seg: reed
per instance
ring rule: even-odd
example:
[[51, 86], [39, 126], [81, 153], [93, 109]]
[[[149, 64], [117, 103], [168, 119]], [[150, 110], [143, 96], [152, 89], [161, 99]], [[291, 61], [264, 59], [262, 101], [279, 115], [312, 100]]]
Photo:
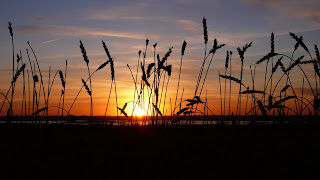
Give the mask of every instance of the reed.
[[[213, 57], [217, 50], [223, 47], [224, 46], [226, 45], [224, 44], [222, 44], [218, 45], [218, 42], [215, 38], [214, 40], [213, 47], [210, 51], [209, 54], [213, 54], [211, 56], [211, 58], [208, 65], [207, 70], [205, 74], [205, 76], [203, 80], [199, 95], [200, 98], [202, 93], [202, 92], [204, 85], [206, 81], [207, 76], [212, 62], [213, 61]], [[198, 104], [197, 104], [195, 109], [199, 108], [198, 107]], [[202, 75], [202, 71], [200, 77], [201, 80]], [[197, 89], [196, 90], [197, 92]], [[196, 94], [195, 95], [196, 97]]]
[[197, 93], [198, 87], [200, 83], [202, 75], [203, 70], [207, 57], [207, 45], [208, 39], [207, 26], [207, 22], [205, 17], [204, 17], [202, 22], [203, 24], [203, 30], [204, 38], [205, 48], [205, 52], [204, 59], [201, 66], [200, 71], [198, 75], [198, 78], [195, 90], [195, 94], [194, 95], [198, 94]]
[[[167, 81], [165, 94], [164, 99], [163, 111], [164, 111], [166, 104], [167, 91], [170, 79], [170, 76], [169, 76]], [[181, 100], [182, 100], [184, 89], [183, 87], [182, 97], [181, 95]], [[170, 106], [172, 106], [171, 103], [171, 97], [170, 100]], [[180, 104], [181, 106], [181, 102], [180, 100]]]
[[222, 100], [222, 96], [221, 93], [222, 95], [221, 90], [221, 83], [220, 76], [221, 78], [220, 73], [221, 72], [218, 72], [219, 76], [219, 85], [220, 99], [220, 114], [222, 117], [223, 113], [223, 107], [222, 103], [223, 104]]
[[[22, 73], [23, 77], [23, 95], [22, 99], [21, 116], [23, 116], [23, 108], [24, 110], [24, 115], [27, 116], [27, 112], [26, 107], [27, 109], [26, 102], [27, 104], [26, 96], [26, 92], [25, 77], [25, 72], [26, 68], [24, 68]], [[23, 60], [21, 50], [20, 51], [20, 57], [22, 64], [25, 64]]]
[[184, 41], [182, 46], [181, 53], [181, 59], [180, 63], [179, 72], [178, 82], [176, 94], [175, 105], [173, 106], [176, 106], [177, 98], [179, 90], [180, 80], [181, 72], [182, 62], [182, 58], [184, 55], [184, 54], [186, 47], [187, 44], [186, 41]]
[[222, 78], [229, 79], [231, 81], [233, 81], [237, 83], [241, 86], [244, 86], [246, 89], [246, 87], [242, 82], [242, 81], [234, 77], [230, 76], [225, 76], [220, 74], [218, 75]]
[[[38, 62], [38, 58], [37, 58], [36, 54], [33, 49], [32, 46], [31, 46], [29, 41], [27, 41], [27, 43], [32, 52], [36, 62], [38, 70], [40, 76], [40, 80], [39, 95], [39, 100], [40, 98], [40, 91], [42, 86], [42, 88], [44, 101], [46, 107], [47, 107], [47, 103], [46, 98], [44, 87], [43, 78], [41, 71], [40, 66]], [[48, 108], [45, 109], [45, 110], [46, 111]], [[40, 102], [36, 103], [39, 104], [39, 103]], [[35, 71], [35, 66], [34, 69]]]
[[84, 82], [83, 78], [82, 81], [90, 97], [90, 115], [92, 118], [93, 114], [93, 109], [92, 94], [92, 90], [91, 75], [89, 65], [89, 60], [84, 46], [81, 40], [80, 41], [80, 48], [83, 58], [86, 63], [88, 74], [90, 78], [89, 80], [90, 84], [90, 91], [89, 89]]
[[[240, 75], [239, 79], [232, 75], [232, 51], [227, 50], [225, 60], [224, 73], [218, 72], [219, 83], [220, 107], [220, 115], [227, 115], [226, 104], [229, 98], [228, 115], [233, 114], [231, 107], [232, 89], [232, 82], [238, 83], [239, 89], [237, 102], [236, 115], [240, 116], [251, 114], [253, 116], [260, 114], [265, 117], [277, 114], [282, 116], [287, 110], [286, 114], [294, 113], [298, 116], [313, 110], [314, 117], [318, 114], [320, 103], [318, 89], [318, 79], [320, 79], [320, 57], [317, 45], [314, 45], [315, 58], [313, 58], [307, 46], [303, 41], [303, 37], [290, 32], [290, 36], [295, 40], [294, 48], [290, 56], [275, 51], [274, 33], [271, 33], [270, 42], [270, 51], [262, 57], [254, 64], [250, 65], [252, 87], [244, 84], [245, 80], [244, 75], [244, 64], [245, 54], [248, 48], [252, 46], [252, 42], [237, 48], [241, 63]], [[17, 114], [14, 110], [14, 95], [16, 84], [23, 78], [21, 106], [21, 115], [38, 116], [49, 116], [49, 107], [49, 99], [56, 76], [59, 76], [62, 87], [58, 107], [58, 114], [64, 115], [64, 111], [69, 114], [80, 92], [84, 87], [90, 97], [90, 124], [92, 124], [93, 109], [92, 77], [95, 73], [110, 65], [111, 82], [105, 113], [106, 118], [112, 91], [114, 86], [118, 125], [120, 125], [119, 116], [119, 112], [128, 118], [128, 114], [126, 108], [129, 102], [126, 102], [123, 107], [118, 107], [118, 102], [115, 73], [114, 57], [111, 56], [106, 44], [102, 41], [103, 48], [107, 56], [107, 60], [98, 67], [95, 71], [91, 72], [89, 65], [89, 59], [82, 41], [80, 41], [80, 49], [88, 71], [88, 77], [81, 79], [82, 85], [78, 93], [72, 103], [68, 111], [64, 110], [65, 103], [67, 69], [68, 59], [65, 63], [65, 71], [57, 70], [54, 76], [51, 75], [51, 65], [49, 69], [48, 87], [46, 92], [43, 80], [43, 75], [36, 55], [29, 42], [28, 45], [33, 54], [32, 61], [27, 48], [26, 51], [30, 68], [27, 70], [27, 63], [23, 63], [22, 53], [15, 55], [12, 27], [10, 21], [8, 27], [12, 42], [13, 62], [13, 67], [12, 80], [7, 93], [1, 93], [4, 98], [0, 111], [1, 112], [5, 103], [10, 104], [6, 115], [11, 116]], [[147, 52], [149, 39], [146, 39], [146, 45], [141, 57], [141, 51], [138, 52], [137, 69], [135, 75], [128, 63], [127, 66], [133, 79], [134, 87], [132, 109], [130, 120], [132, 125], [132, 117], [136, 107], [143, 109], [146, 114], [143, 118], [143, 124], [147, 123], [149, 117], [153, 125], [157, 125], [159, 116], [162, 116], [162, 124], [168, 124], [168, 120], [163, 118], [166, 116], [166, 101], [172, 69], [172, 65], [168, 64], [168, 60], [172, 53], [172, 48], [171, 46], [161, 59], [156, 50], [157, 42], [153, 46], [153, 62], [147, 62]], [[172, 124], [181, 120], [186, 120], [186, 124], [194, 122], [191, 115], [202, 114], [205, 119], [209, 116], [209, 112], [213, 114], [208, 105], [207, 91], [206, 89], [205, 102], [201, 101], [201, 97], [215, 53], [226, 44], [218, 44], [218, 40], [214, 39], [212, 49], [207, 52], [208, 39], [207, 20], [203, 18], [202, 23], [205, 48], [204, 57], [199, 71], [195, 89], [194, 98], [183, 100], [184, 88], [180, 97], [180, 84], [183, 60], [187, 45], [186, 40], [182, 44], [180, 58], [180, 62], [176, 92], [176, 96], [173, 103], [170, 98], [171, 120]], [[302, 81], [302, 88], [300, 92], [294, 87], [301, 87], [297, 82], [291, 83], [292, 77], [291, 72], [295, 69], [299, 70], [303, 74]], [[261, 87], [257, 87], [256, 83], [257, 79], [255, 72], [256, 68], [263, 65], [265, 65], [264, 82]], [[312, 93], [312, 99], [305, 95], [305, 80]], [[310, 81], [310, 75], [304, 67], [312, 67], [314, 72], [314, 80]], [[295, 52], [301, 47], [307, 55], [300, 55], [295, 58]], [[242, 111], [242, 96], [247, 95], [244, 111]], [[229, 79], [229, 94], [227, 91], [227, 82]], [[25, 83], [25, 70], [28, 76]], [[32, 77], [33, 86], [29, 83]], [[26, 94], [28, 90], [29, 97], [29, 101]], [[203, 109], [198, 107], [198, 105], [203, 105]], [[290, 62], [287, 67], [286, 59]], [[250, 103], [249, 95], [252, 95]], [[279, 79], [277, 73], [281, 74]], [[277, 57], [277, 61], [272, 60]], [[178, 103], [178, 95], [180, 99]]]
[[[118, 102], [117, 93], [116, 83], [114, 69], [113, 59], [111, 59], [110, 62], [111, 72], [112, 78], [114, 82], [115, 90], [116, 104], [116, 106], [118, 106]], [[117, 111], [117, 115], [118, 125], [120, 125], [119, 118], [118, 109]]]
[[[114, 60], [111, 56], [109, 51], [104, 41], [102, 41], [102, 45], [104, 50], [105, 50], [106, 54], [107, 54], [108, 60], [107, 62], [100, 66], [100, 69], [98, 67], [98, 71], [99, 70], [106, 66], [109, 62], [110, 64], [111, 80], [112, 80], [111, 82], [111, 86], [109, 95], [108, 102], [107, 106], [108, 107], [110, 95], [111, 93], [112, 85], [114, 82], [115, 89], [116, 105], [116, 107], [118, 107], [118, 102], [117, 93], [116, 82], [115, 75]], [[117, 109], [117, 117], [118, 125], [120, 124], [119, 119], [119, 117], [118, 108]], [[107, 108], [106, 109], [107, 112]]]
[[[244, 54], [247, 50], [250, 46], [251, 48], [252, 42], [249, 42], [251, 43], [245, 45], [245, 46], [242, 47], [242, 50], [239, 46], [237, 49], [238, 53], [240, 57], [241, 63], [240, 81], [241, 83], [243, 76], [243, 68]], [[238, 106], [239, 108], [239, 117], [241, 114], [241, 89], [242, 87], [240, 83], [239, 88], [239, 92], [238, 99], [237, 108], [236, 115], [238, 111]]]
[[[49, 105], [49, 99], [50, 85], [50, 80], [51, 76], [50, 78], [51, 74], [51, 66], [49, 66], [49, 74], [48, 81], [48, 85], [47, 89], [48, 87], [47, 94], [48, 92], [47, 97], [47, 102]], [[49, 113], [47, 110], [47, 117]], [[59, 110], [61, 109], [58, 109], [58, 113], [59, 115]], [[60, 100], [59, 102], [59, 107], [60, 105]]]
[[[51, 82], [51, 78], [50, 74], [51, 70], [51, 67], [49, 67], [49, 74], [48, 85], [47, 98], [46, 103], [47, 101], [47, 106], [49, 107], [50, 93], [51, 95], [53, 85], [56, 77], [57, 77], [58, 73], [59, 75], [62, 87], [62, 91], [60, 91], [64, 93], [62, 93], [61, 93], [59, 103], [58, 114], [59, 116], [59, 113], [60, 109], [64, 109], [62, 108], [60, 108], [60, 104], [62, 95], [64, 94], [65, 85], [65, 81], [61, 70], [56, 71], [56, 72], [53, 77]], [[48, 117], [48, 109], [50, 108], [47, 108], [46, 111]]]
[[[224, 99], [223, 97], [224, 101], [223, 106], [224, 104], [223, 113], [224, 117], [225, 115], [226, 101], [225, 102], [226, 96], [226, 85], [227, 83], [225, 78], [224, 86], [225, 84], [224, 89]], [[225, 63], [225, 77], [227, 74], [226, 75], [227, 71], [229, 64], [229, 51], [227, 51], [227, 53]]]
[[[229, 117], [231, 114], [231, 92], [232, 88], [231, 79], [229, 82]], [[229, 73], [230, 75], [228, 76], [232, 77], [232, 51], [230, 51], [230, 68]]]
[[[12, 60], [13, 64], [12, 68], [13, 66], [12, 71], [12, 78], [14, 78], [15, 71], [14, 68], [14, 60], [15, 62], [14, 53], [15, 55], [14, 50], [14, 44], [13, 35], [12, 24], [11, 22], [7, 23], [10, 25], [8, 27], [11, 38], [12, 50]], [[14, 90], [14, 88], [10, 89], [12, 90], [12, 92], [10, 104], [11, 104], [10, 108], [11, 112], [13, 112], [12, 107], [13, 109], [12, 105]]]
[[213, 47], [210, 51], [210, 52], [212, 55], [209, 63], [208, 66], [203, 82], [201, 88], [200, 92], [199, 97], [201, 97], [201, 95], [206, 79], [210, 68], [211, 62], [212, 64], [213, 57], [217, 50], [223, 47], [224, 46], [226, 45], [224, 44], [222, 44], [218, 45], [218, 43], [216, 39], [214, 39], [214, 42]]
[[[62, 104], [62, 108], [63, 110], [64, 108], [65, 99], [66, 87], [65, 86], [67, 78], [67, 64], [68, 60], [66, 60], [65, 69], [65, 74], [64, 78], [65, 76], [64, 83], [61, 84], [65, 84], [63, 86], [63, 99], [62, 102], [63, 100]], [[64, 116], [64, 111], [62, 110], [62, 116]], [[61, 82], [63, 82], [62, 79], [63, 81], [63, 77], [62, 75]]]

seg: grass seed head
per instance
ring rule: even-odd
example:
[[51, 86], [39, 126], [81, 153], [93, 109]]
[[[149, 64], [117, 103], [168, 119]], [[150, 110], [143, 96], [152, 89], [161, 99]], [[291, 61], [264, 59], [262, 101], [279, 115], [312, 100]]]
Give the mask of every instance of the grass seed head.
[[183, 57], [185, 50], [187, 44], [186, 41], [184, 41], [182, 47], [181, 54]]
[[80, 41], [80, 47], [85, 63], [86, 61], [87, 67], [89, 63], [89, 60], [87, 56], [86, 51], [81, 40]]
[[229, 51], [227, 51], [226, 59], [225, 64], [225, 69], [227, 69], [229, 64]]
[[18, 78], [20, 75], [23, 70], [24, 72], [25, 66], [26, 68], [26, 64], [23, 64], [19, 69], [14, 76], [12, 81], [11, 84], [15, 83]]
[[203, 25], [204, 37], [204, 41], [206, 45], [208, 41], [208, 39], [207, 26], [207, 22], [204, 16], [203, 19]]
[[274, 34], [272, 31], [271, 38], [271, 53], [274, 53]]
[[8, 27], [10, 35], [12, 38], [13, 34], [12, 27], [12, 23], [11, 22], [7, 23], [10, 25]]
[[82, 79], [83, 86], [84, 86], [86, 90], [89, 95], [90, 96], [91, 96], [91, 92], [88, 86], [84, 80]]
[[59, 69], [59, 74], [62, 85], [63, 88], [65, 88], [65, 82], [62, 71], [60, 70]]
[[110, 61], [111, 57], [111, 56], [107, 47], [104, 41], [102, 40], [103, 47]]

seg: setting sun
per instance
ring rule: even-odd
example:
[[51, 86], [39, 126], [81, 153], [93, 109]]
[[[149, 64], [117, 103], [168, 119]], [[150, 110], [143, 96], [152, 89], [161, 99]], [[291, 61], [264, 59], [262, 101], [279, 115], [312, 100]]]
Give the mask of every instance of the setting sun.
[[145, 111], [139, 106], [138, 106], [135, 108], [134, 115], [137, 116], [141, 117], [146, 115]]
[[[135, 108], [133, 115], [136, 116], [143, 117], [141, 116], [146, 116], [148, 113], [146, 111], [148, 108], [148, 104], [146, 103], [144, 103], [144, 106], [141, 102], [140, 104], [136, 104], [134, 108]], [[149, 109], [151, 108], [150, 106]]]
[[[141, 102], [140, 104], [136, 103], [135, 104], [131, 103], [130, 104], [129, 106], [128, 104], [128, 109], [126, 111], [128, 115], [128, 116], [132, 116], [131, 115], [133, 112], [133, 116], [137, 116], [140, 117], [148, 115], [149, 114], [145, 111], [148, 109], [148, 104], [146, 103], [144, 103], [144, 106]], [[149, 112], [151, 108], [152, 107], [149, 107]], [[132, 111], [134, 108], [134, 112]]]

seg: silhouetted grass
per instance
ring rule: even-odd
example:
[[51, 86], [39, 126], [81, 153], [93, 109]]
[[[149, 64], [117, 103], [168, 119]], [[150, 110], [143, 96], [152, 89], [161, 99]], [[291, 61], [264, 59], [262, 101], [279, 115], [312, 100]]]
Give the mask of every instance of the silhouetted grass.
[[[21, 116], [30, 116], [49, 116], [49, 108], [58, 108], [58, 114], [64, 115], [64, 110], [69, 115], [82, 89], [85, 88], [90, 98], [90, 116], [93, 117], [92, 76], [110, 64], [111, 83], [104, 118], [108, 115], [108, 108], [112, 92], [114, 86], [118, 125], [120, 125], [118, 110], [122, 114], [134, 125], [132, 119], [138, 107], [146, 112], [142, 119], [145, 125], [150, 120], [152, 125], [157, 125], [160, 118], [163, 124], [175, 124], [184, 120], [188, 124], [193, 124], [195, 115], [201, 115], [205, 118], [211, 117], [210, 121], [214, 121], [214, 115], [209, 106], [207, 94], [203, 103], [201, 97], [215, 53], [226, 44], [218, 44], [218, 40], [213, 38], [212, 48], [208, 51], [209, 38], [206, 18], [203, 18], [202, 23], [204, 43], [205, 47], [204, 56], [197, 79], [193, 97], [183, 99], [184, 87], [180, 97], [180, 85], [183, 59], [187, 50], [187, 44], [184, 40], [181, 49], [181, 55], [176, 92], [174, 102], [170, 102], [170, 108], [166, 108], [167, 94], [173, 69], [170, 59], [174, 50], [171, 46], [162, 57], [157, 51], [158, 42], [153, 45], [153, 59], [149, 63], [147, 57], [150, 39], [146, 39], [144, 52], [139, 50], [136, 73], [131, 70], [129, 63], [127, 65], [134, 83], [133, 100], [125, 103], [122, 108], [118, 106], [118, 97], [116, 84], [114, 58], [110, 54], [106, 44], [102, 40], [102, 46], [107, 56], [107, 60], [91, 73], [89, 65], [89, 59], [82, 41], [80, 41], [80, 50], [88, 71], [88, 78], [81, 79], [82, 85], [67, 111], [65, 105], [67, 66], [67, 59], [65, 65], [65, 70], [56, 70], [55, 76], [51, 77], [51, 67], [49, 67], [49, 76], [46, 93], [42, 73], [38, 59], [28, 40], [28, 47], [32, 52], [34, 58], [30, 58], [28, 49], [26, 49], [29, 65], [23, 62], [22, 53], [16, 55], [15, 60], [15, 53], [12, 24], [10, 22], [8, 27], [12, 42], [13, 64], [12, 80], [7, 93], [0, 93], [4, 98], [0, 109], [0, 113], [5, 107], [5, 103], [8, 103], [7, 116], [15, 116], [14, 94], [16, 85], [22, 80]], [[280, 116], [294, 114], [298, 117], [309, 113], [309, 117], [318, 115], [320, 103], [318, 89], [318, 81], [320, 77], [320, 57], [318, 47], [314, 45], [315, 58], [310, 52], [307, 45], [303, 42], [303, 37], [290, 32], [289, 34], [295, 41], [291, 56], [277, 52], [275, 46], [275, 35], [271, 32], [270, 43], [270, 51], [255, 62], [254, 67], [250, 64], [250, 71], [251, 77], [244, 77], [245, 55], [248, 49], [252, 46], [252, 42], [237, 48], [241, 63], [239, 78], [232, 74], [232, 51], [227, 50], [224, 66], [224, 73], [218, 72], [220, 96], [220, 115], [229, 115], [233, 114], [231, 107], [232, 101], [232, 83], [236, 83], [239, 87], [235, 115], [239, 117], [249, 115], [256, 117], [262, 115], [265, 120], [272, 119], [275, 114]], [[59, 75], [61, 85], [61, 92], [58, 106], [49, 105], [49, 99], [55, 79]], [[257, 77], [255, 73], [256, 67], [265, 65], [263, 88], [256, 86]], [[301, 86], [297, 80], [292, 84], [291, 73], [296, 70], [303, 74]], [[295, 57], [295, 52], [300, 48], [308, 54]], [[310, 81], [312, 77], [308, 74], [310, 68], [313, 68], [314, 81]], [[312, 92], [311, 98], [306, 95], [306, 88]], [[228, 113], [226, 113], [226, 98], [229, 99]], [[132, 104], [132, 112], [127, 112], [126, 107]], [[170, 118], [164, 119], [167, 114], [167, 109], [170, 109]], [[227, 80], [229, 80], [229, 93], [227, 93]], [[247, 83], [246, 78], [250, 78], [252, 83]], [[241, 95], [248, 95], [243, 101]], [[28, 76], [26, 83], [25, 70]], [[33, 86], [29, 83], [32, 78]], [[301, 87], [301, 92], [297, 87]]]

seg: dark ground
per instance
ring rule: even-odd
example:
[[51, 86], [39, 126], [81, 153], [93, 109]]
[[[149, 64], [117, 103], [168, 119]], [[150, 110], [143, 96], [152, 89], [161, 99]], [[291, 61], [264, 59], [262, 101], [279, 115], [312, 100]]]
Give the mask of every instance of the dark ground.
[[320, 161], [320, 126], [309, 125], [289, 126], [249, 126], [245, 127], [217, 126], [168, 127], [160, 126], [131, 127], [51, 125], [44, 126], [16, 124], [0, 124], [0, 152], [1, 156], [0, 163], [0, 179], [125, 179], [252, 179], [319, 179]]

